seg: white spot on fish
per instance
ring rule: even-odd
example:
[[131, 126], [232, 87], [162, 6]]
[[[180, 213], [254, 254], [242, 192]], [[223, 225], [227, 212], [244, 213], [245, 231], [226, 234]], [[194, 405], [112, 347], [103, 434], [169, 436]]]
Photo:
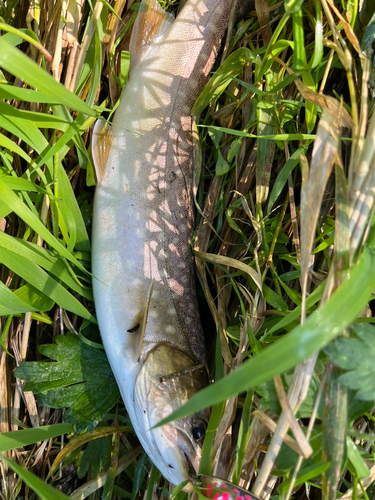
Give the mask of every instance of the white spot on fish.
[[161, 203], [160, 208], [161, 213], [165, 213], [166, 214], [171, 215], [171, 212], [169, 208], [168, 204], [166, 200], [165, 200]]
[[169, 248], [172, 252], [178, 256], [180, 256], [180, 255], [176, 246], [172, 243], [170, 245], [169, 243]]
[[147, 228], [150, 232], [155, 233], [160, 232], [161, 230], [160, 226], [154, 221], [153, 220], [149, 220], [147, 224]]
[[169, 283], [170, 285], [171, 290], [177, 294], [177, 295], [182, 296], [184, 291], [184, 287], [180, 284], [174, 279], [171, 279]]
[[184, 274], [183, 277], [182, 275], [180, 279], [181, 283], [183, 283], [185, 286], [188, 282], [188, 279]]
[[126, 259], [126, 264], [127, 268], [131, 269], [135, 267], [135, 263], [134, 259]]
[[165, 223], [168, 229], [172, 232], [176, 234], [180, 234], [179, 233], [178, 229], [169, 222], [166, 220], [165, 219]]

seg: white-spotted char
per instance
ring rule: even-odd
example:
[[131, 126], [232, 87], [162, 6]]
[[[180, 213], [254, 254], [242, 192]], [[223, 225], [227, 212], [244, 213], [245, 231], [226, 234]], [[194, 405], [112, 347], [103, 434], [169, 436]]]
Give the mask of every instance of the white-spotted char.
[[191, 109], [207, 80], [228, 21], [230, 0], [189, 0], [174, 22], [153, 0], [142, 3], [134, 28], [131, 43], [133, 54], [130, 75], [111, 129], [97, 125], [94, 132], [93, 152], [98, 180], [94, 206], [92, 260], [93, 284], [96, 312], [105, 349], [135, 431], [149, 457], [170, 482], [177, 484], [187, 479], [189, 467], [198, 471], [201, 445], [208, 419], [207, 410], [159, 428], [151, 428], [207, 384], [206, 360], [203, 336], [195, 294], [194, 272], [190, 244], [193, 229], [191, 121], [190, 116]]

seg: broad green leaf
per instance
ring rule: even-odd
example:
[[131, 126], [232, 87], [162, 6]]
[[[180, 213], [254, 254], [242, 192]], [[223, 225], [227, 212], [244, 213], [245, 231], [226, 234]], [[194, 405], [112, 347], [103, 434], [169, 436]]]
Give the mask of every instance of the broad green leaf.
[[3, 454], [0, 458], [33, 490], [37, 493], [42, 500], [66, 500], [70, 498], [55, 488], [47, 484], [35, 475], [30, 472], [18, 464], [14, 462], [5, 456]]
[[61, 424], [56, 424], [16, 431], [2, 433], [0, 436], [0, 452], [4, 452], [46, 440], [62, 435], [70, 433], [74, 431], [73, 425], [69, 423], [59, 423]]
[[56, 361], [28, 362], [22, 363], [15, 373], [17, 377], [27, 381], [26, 390], [33, 390], [41, 406], [48, 406], [54, 408], [68, 408], [64, 415], [64, 421], [75, 425], [78, 432], [88, 429], [92, 430], [97, 424], [117, 402], [119, 398], [118, 388], [104, 351], [88, 346], [71, 333], [64, 336], [56, 336], [56, 344], [41, 345], [38, 350], [47, 357]]
[[347, 455], [356, 472], [358, 478], [368, 477], [370, 474], [369, 470], [362, 458], [357, 446], [348, 435], [346, 439], [347, 451]]
[[[281, 406], [276, 391], [273, 379], [271, 379], [256, 388], [256, 392], [262, 396], [262, 406], [267, 408], [276, 415], [281, 415]], [[316, 399], [317, 394], [320, 386], [320, 378], [314, 373], [305, 399], [299, 408], [297, 414], [298, 418], [310, 418]], [[285, 390], [287, 393], [293, 376], [293, 371], [289, 371], [282, 376], [282, 378]], [[323, 411], [323, 398], [321, 400], [318, 411], [318, 418], [321, 419]]]
[[32, 308], [38, 311], [49, 311], [53, 306], [55, 302], [49, 297], [28, 283], [27, 283], [13, 292], [15, 296], [16, 296], [25, 302], [30, 304]]
[[[30, 29], [18, 29], [10, 25], [0, 21], [0, 28], [2, 31], [9, 32], [3, 36], [7, 42], [13, 45], [18, 45], [24, 41], [29, 43], [34, 46], [47, 57], [51, 57], [44, 47], [39, 41], [38, 36]], [[12, 43], [12, 38], [13, 40], [14, 43]]]
[[325, 352], [330, 358], [332, 362], [347, 372], [340, 376], [341, 383], [356, 391], [356, 397], [361, 400], [368, 401], [373, 401], [375, 398], [375, 387], [374, 383], [375, 375], [375, 365], [374, 361], [375, 353], [375, 328], [367, 324], [356, 324], [351, 327], [358, 338], [351, 337], [347, 338], [343, 337], [335, 340], [335, 342], [326, 347]]
[[279, 280], [281, 286], [284, 290], [288, 296], [293, 302], [296, 305], [300, 305], [301, 303], [301, 295], [293, 289], [292, 288], [287, 286], [282, 280]]
[[[329, 462], [319, 462], [310, 465], [301, 469], [297, 476], [295, 483], [294, 481], [294, 486], [297, 486], [315, 478], [319, 478], [322, 473], [326, 471], [329, 466]], [[290, 483], [290, 478], [281, 484], [279, 488], [280, 493], [285, 495], [287, 493]]]
[[132, 496], [132, 500], [135, 500], [139, 495], [142, 484], [145, 480], [148, 468], [150, 464], [150, 460], [147, 454], [143, 453], [140, 459], [136, 465], [134, 474], [133, 479]]
[[242, 392], [249, 390], [275, 376], [285, 372], [298, 364], [326, 345], [343, 331], [356, 318], [367, 302], [371, 293], [375, 286], [375, 250], [366, 246], [357, 264], [352, 268], [350, 275], [323, 305], [308, 317], [303, 325], [299, 325], [281, 339], [265, 349], [257, 356], [245, 362], [241, 366], [226, 377], [197, 393], [184, 405], [158, 424], [163, 425], [171, 421], [193, 413]]
[[365, 51], [370, 48], [373, 43], [375, 39], [375, 12], [374, 12], [364, 32], [361, 44], [361, 48], [364, 52]]
[[79, 458], [79, 464], [77, 470], [77, 475], [81, 480], [88, 472], [88, 479], [91, 479], [95, 477], [103, 470], [105, 470], [109, 467], [111, 459], [111, 439], [108, 435], [101, 438], [90, 441], [85, 449]]
[[56, 102], [75, 110], [91, 116], [97, 116], [96, 112], [88, 107], [79, 97], [69, 91], [61, 84], [57, 82], [45, 71], [23, 53], [11, 45], [1, 38], [0, 41], [0, 67], [22, 80]]
[[[299, 455], [287, 445], [283, 443], [280, 451], [275, 461], [275, 466], [277, 468], [272, 471], [275, 476], [286, 475], [296, 465]], [[321, 430], [319, 425], [315, 425], [310, 436], [309, 443], [313, 450], [313, 455], [308, 459], [304, 461], [304, 467], [308, 467], [314, 464], [317, 464], [321, 462], [322, 445]]]
[[274, 308], [278, 310], [284, 311], [288, 311], [288, 306], [282, 298], [266, 285], [263, 285], [263, 294], [266, 301], [269, 304]]

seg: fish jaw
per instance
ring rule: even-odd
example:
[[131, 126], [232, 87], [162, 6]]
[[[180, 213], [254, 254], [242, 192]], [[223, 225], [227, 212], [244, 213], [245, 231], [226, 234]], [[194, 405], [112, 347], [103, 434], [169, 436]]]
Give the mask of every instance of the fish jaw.
[[[190, 416], [182, 418], [160, 427], [155, 427], [159, 422], [185, 403], [197, 392], [207, 385], [208, 381], [206, 368], [196, 363], [188, 354], [167, 343], [161, 343], [148, 350], [136, 379], [133, 397], [136, 420], [137, 434], [151, 459], [157, 466], [160, 471], [171, 483], [176, 485], [189, 479], [189, 473], [197, 474], [201, 455], [201, 448], [209, 417], [209, 410], [204, 410]], [[203, 434], [197, 439], [197, 427]]]

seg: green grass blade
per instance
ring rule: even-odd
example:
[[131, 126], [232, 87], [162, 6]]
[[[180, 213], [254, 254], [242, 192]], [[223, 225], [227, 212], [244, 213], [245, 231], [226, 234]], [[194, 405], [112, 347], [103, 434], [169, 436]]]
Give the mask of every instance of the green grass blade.
[[292, 141], [313, 140], [317, 139], [315, 134], [308, 134], [290, 133], [267, 135], [260, 136], [258, 135], [248, 133], [243, 131], [210, 125], [206, 125], [200, 124], [199, 127], [212, 129], [221, 131], [228, 134], [237, 136], [242, 137], [247, 137], [257, 139], [284, 141]]
[[60, 254], [83, 271], [86, 272], [85, 268], [74, 257], [48, 230], [38, 218], [29, 210], [18, 196], [0, 180], [0, 199], [40, 236]]
[[14, 47], [2, 39], [0, 39], [0, 67], [27, 83], [32, 87], [36, 88], [42, 92], [45, 96], [49, 97], [56, 102], [68, 107], [69, 108], [86, 114], [92, 116], [97, 116], [96, 112], [88, 107], [79, 97], [69, 91], [61, 84], [57, 82], [46, 72], [19, 50]]
[[[313, 479], [318, 477], [325, 471], [326, 471], [329, 466], [329, 462], [317, 462], [319, 463], [314, 463], [306, 467], [300, 471], [294, 484], [296, 486], [305, 482]], [[280, 490], [281, 494], [286, 494], [289, 488], [290, 483], [290, 479], [285, 480], [280, 486]]]
[[304, 146], [299, 148], [292, 154], [283, 167], [281, 171], [278, 175], [273, 185], [271, 193], [268, 200], [267, 213], [269, 215], [272, 208], [287, 182], [289, 176], [299, 162], [301, 154], [305, 154], [308, 147]]
[[292, 15], [293, 23], [293, 28], [294, 50], [294, 61], [293, 66], [296, 71], [304, 70], [306, 65], [306, 59], [304, 39], [303, 18], [303, 14], [301, 9], [299, 9]]
[[42, 441], [73, 432], [74, 428], [72, 424], [66, 423], [61, 424], [47, 425], [46, 426], [14, 431], [12, 432], [7, 432], [0, 434], [0, 453], [22, 447]]
[[321, 62], [323, 55], [324, 46], [323, 41], [323, 37], [324, 29], [323, 31], [322, 13], [319, 0], [313, 0], [314, 6], [316, 11], [315, 20], [314, 18], [315, 26], [315, 32], [314, 47], [313, 54], [309, 62], [308, 67], [309, 69], [313, 69], [318, 66]]
[[250, 429], [251, 412], [253, 401], [254, 391], [248, 391], [246, 396], [242, 413], [239, 431], [238, 439], [238, 443], [236, 453], [236, 458], [235, 467], [233, 475], [233, 480], [234, 484], [239, 484], [239, 482], [242, 470], [246, 447], [248, 440]]
[[211, 78], [200, 95], [195, 102], [192, 112], [193, 115], [199, 115], [207, 105], [215, 101], [224, 91], [233, 79], [241, 73], [245, 64], [252, 61], [255, 62], [257, 57], [248, 48], [242, 47], [231, 54], [219, 68]]
[[95, 319], [80, 302], [61, 285], [33, 262], [25, 258], [21, 258], [18, 254], [0, 247], [0, 262], [27, 281], [37, 289], [49, 297], [66, 310], [70, 311], [95, 323]]
[[39, 478], [18, 464], [4, 456], [1, 456], [1, 459], [38, 495], [39, 495], [42, 500], [66, 500], [70, 498], [55, 488], [49, 485], [44, 482]]
[[10, 314], [23, 313], [42, 310], [32, 307], [31, 304], [27, 303], [20, 298], [16, 295], [7, 287], [0, 281], [0, 316], [4, 316]]
[[0, 84], [0, 99], [7, 100], [14, 99], [26, 102], [42, 103], [53, 104], [57, 104], [55, 100], [53, 100], [49, 97], [38, 91], [27, 89], [15, 87], [8, 84]]
[[59, 199], [63, 200], [63, 205], [60, 207], [63, 213], [69, 212], [72, 216], [74, 223], [74, 229], [76, 236], [75, 249], [84, 252], [90, 252], [90, 243], [86, 227], [83, 219], [82, 214], [73, 191], [67, 174], [60, 161], [59, 163], [56, 177], [59, 189]]
[[16, 254], [21, 258], [24, 258], [43, 268], [65, 285], [89, 300], [93, 300], [92, 292], [90, 288], [82, 286], [77, 279], [74, 279], [68, 270], [64, 260], [52, 254], [52, 252], [30, 242], [27, 242], [10, 236], [0, 231], [0, 247], [6, 249], [7, 249]]

